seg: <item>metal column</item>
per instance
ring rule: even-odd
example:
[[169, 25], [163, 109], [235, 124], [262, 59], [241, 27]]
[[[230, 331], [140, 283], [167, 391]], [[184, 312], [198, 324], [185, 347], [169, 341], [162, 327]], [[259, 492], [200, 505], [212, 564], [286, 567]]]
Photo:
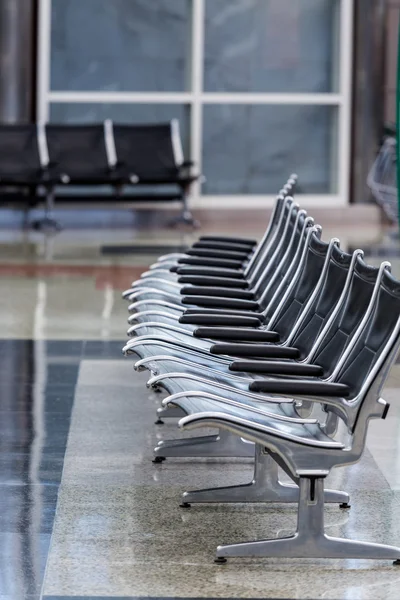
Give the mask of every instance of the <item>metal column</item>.
[[376, 156], [382, 134], [384, 117], [384, 68], [385, 46], [386, 0], [355, 0], [354, 39], [355, 43], [354, 52], [354, 79], [353, 112], [352, 187], [351, 198], [353, 202], [363, 203], [370, 201], [370, 193], [366, 183], [368, 172]]
[[34, 96], [33, 92], [35, 64], [36, 60], [35, 51], [35, 10], [36, 4], [35, 0], [0, 0], [0, 122], [6, 123], [23, 122], [29, 122], [33, 116]]

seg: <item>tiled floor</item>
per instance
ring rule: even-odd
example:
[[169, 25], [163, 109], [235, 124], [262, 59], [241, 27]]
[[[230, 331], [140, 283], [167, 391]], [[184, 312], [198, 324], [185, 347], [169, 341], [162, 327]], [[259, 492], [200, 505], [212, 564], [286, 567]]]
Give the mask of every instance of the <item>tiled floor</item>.
[[[253, 560], [233, 561], [222, 567], [212, 563], [216, 546], [220, 542], [289, 534], [295, 525], [295, 508], [282, 505], [204, 505], [185, 510], [179, 508], [180, 494], [188, 489], [250, 481], [253, 469], [250, 460], [168, 460], [159, 466], [151, 463], [152, 449], [161, 437], [176, 437], [176, 421], [157, 428], [152, 422], [161, 397], [145, 388], [146, 374], [133, 373], [131, 360], [121, 357], [127, 313], [119, 294], [162, 250], [191, 242], [191, 236], [165, 230], [103, 230], [67, 230], [53, 240], [9, 230], [0, 232], [0, 600], [158, 598], [254, 598], [387, 600], [399, 598], [400, 571], [388, 563], [359, 561]], [[360, 463], [330, 475], [330, 485], [350, 492], [353, 509], [344, 513], [334, 506], [325, 508], [329, 534], [400, 544], [400, 402], [400, 365], [395, 366], [384, 394], [392, 407], [387, 420], [371, 423], [367, 451]], [[399, 242], [386, 238], [378, 244], [381, 233], [344, 230], [341, 237], [353, 246], [373, 244], [371, 261], [378, 263], [384, 250], [393, 258], [395, 274], [400, 275]], [[104, 246], [141, 244], [143, 252], [110, 253]]]

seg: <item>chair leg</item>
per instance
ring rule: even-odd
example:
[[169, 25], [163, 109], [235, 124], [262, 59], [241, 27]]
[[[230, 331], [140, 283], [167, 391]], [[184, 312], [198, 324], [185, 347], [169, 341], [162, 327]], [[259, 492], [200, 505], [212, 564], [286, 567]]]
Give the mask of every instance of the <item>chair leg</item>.
[[22, 228], [25, 230], [29, 228], [30, 226], [29, 219], [30, 205], [24, 205], [23, 212], [22, 224]]
[[225, 430], [217, 434], [191, 438], [160, 441], [154, 451], [155, 457], [247, 457], [254, 457], [254, 443], [248, 442], [237, 436]]
[[[274, 502], [285, 503], [295, 503], [299, 501], [299, 486], [291, 483], [282, 483], [279, 479], [279, 472], [277, 463], [264, 448], [257, 444], [255, 450], [254, 476], [251, 482], [247, 484], [191, 491], [183, 493], [182, 499], [183, 505], [194, 503], [229, 503], [234, 502], [246, 503], [261, 502], [270, 503]], [[349, 497], [347, 493], [333, 490], [325, 490], [324, 501], [332, 503], [348, 503]]]
[[200, 222], [195, 219], [189, 207], [189, 194], [190, 186], [181, 186], [181, 198], [183, 206], [181, 212], [179, 216], [174, 218], [170, 221], [168, 225], [172, 227], [182, 224], [190, 226], [194, 229], [200, 228]]
[[51, 217], [54, 207], [54, 188], [52, 187], [46, 189], [45, 214], [43, 218], [32, 221], [32, 227], [37, 230], [44, 231], [50, 231], [54, 232], [59, 231], [62, 229], [61, 225], [54, 219]]
[[387, 559], [394, 560], [396, 565], [400, 557], [400, 548], [385, 545], [355, 541], [327, 536], [324, 527], [324, 478], [301, 477], [299, 481], [300, 493], [298, 511], [297, 529], [294, 535], [282, 538], [218, 546], [216, 563], [224, 563], [228, 557], [258, 557], [281, 558], [327, 558], [350, 559]]
[[114, 184], [113, 187], [114, 196], [116, 200], [120, 200], [123, 195], [124, 189], [124, 185], [122, 184]]

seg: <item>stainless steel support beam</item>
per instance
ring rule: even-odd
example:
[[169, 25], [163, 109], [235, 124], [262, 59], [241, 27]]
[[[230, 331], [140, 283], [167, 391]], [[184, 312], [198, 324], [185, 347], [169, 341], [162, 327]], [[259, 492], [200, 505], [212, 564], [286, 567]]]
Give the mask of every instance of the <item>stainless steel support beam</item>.
[[0, 0], [0, 123], [30, 122], [33, 116], [34, 82], [34, 74], [36, 61], [35, 52], [35, 0]]
[[372, 165], [379, 147], [384, 117], [384, 68], [385, 46], [386, 0], [355, 0], [354, 39], [353, 116], [352, 172], [351, 201], [359, 203], [364, 203], [371, 200], [370, 192], [366, 184], [368, 172]]

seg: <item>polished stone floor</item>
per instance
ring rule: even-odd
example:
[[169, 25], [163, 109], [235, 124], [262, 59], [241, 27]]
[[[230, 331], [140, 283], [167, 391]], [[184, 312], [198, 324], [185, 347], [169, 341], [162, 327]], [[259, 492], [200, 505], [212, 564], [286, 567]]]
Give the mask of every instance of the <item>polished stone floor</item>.
[[[67, 229], [53, 239], [12, 229], [0, 232], [0, 600], [175, 598], [225, 598], [389, 600], [400, 598], [400, 571], [387, 562], [308, 560], [238, 560], [221, 567], [212, 563], [217, 543], [290, 534], [295, 526], [295, 507], [279, 505], [202, 505], [183, 511], [178, 504], [183, 490], [247, 482], [253, 473], [250, 460], [168, 460], [159, 466], [151, 463], [152, 449], [160, 438], [176, 436], [176, 421], [158, 428], [153, 421], [161, 397], [146, 390], [146, 373], [133, 373], [131, 360], [121, 357], [121, 348], [126, 327], [127, 307], [119, 294], [158, 254], [189, 244], [193, 236], [164, 229], [103, 229]], [[400, 363], [394, 367], [383, 397], [392, 403], [387, 420], [371, 423], [365, 455], [359, 464], [331, 473], [330, 485], [350, 492], [352, 508], [346, 513], [331, 505], [325, 509], [328, 533], [400, 545]], [[400, 242], [382, 232], [343, 228], [339, 235], [347, 245], [368, 247], [371, 261], [392, 260], [395, 274], [400, 275]], [[260, 225], [254, 225], [254, 235], [260, 234]]]

